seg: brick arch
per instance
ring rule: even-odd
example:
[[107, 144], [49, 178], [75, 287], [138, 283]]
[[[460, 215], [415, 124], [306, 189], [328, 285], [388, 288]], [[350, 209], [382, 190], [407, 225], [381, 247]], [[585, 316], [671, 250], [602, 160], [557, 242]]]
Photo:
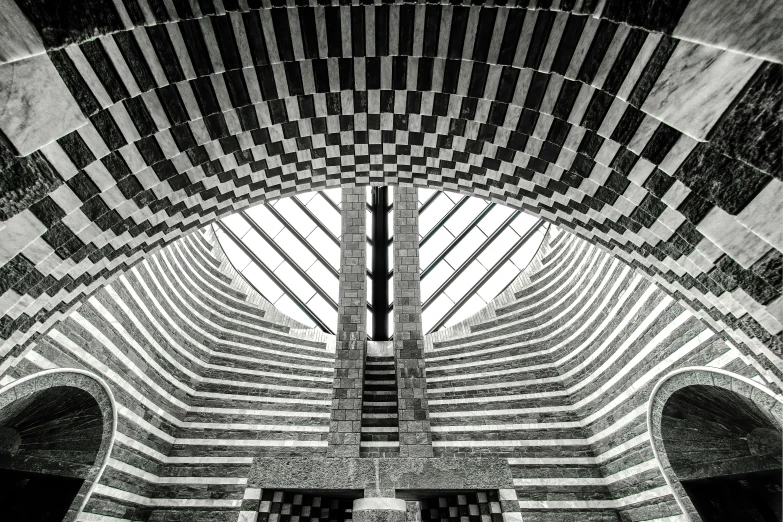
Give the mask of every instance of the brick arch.
[[91, 395], [100, 411], [102, 425], [101, 436], [93, 464], [86, 471], [83, 477], [84, 481], [63, 520], [69, 522], [77, 520], [99, 480], [107, 464], [114, 442], [117, 424], [117, 412], [113, 394], [104, 380], [88, 371], [69, 368], [60, 368], [43, 371], [23, 377], [0, 388], [0, 413], [18, 402], [27, 399], [35, 400], [35, 395], [46, 390], [54, 388], [73, 388]]
[[[30, 15], [30, 1], [25, 11], [40, 31], [49, 56], [17, 61], [62, 77], [74, 124], [54, 126], [56, 143], [15, 143], [27, 156], [8, 161], [10, 168], [37, 173], [34, 185], [14, 191], [4, 222], [9, 234], [40, 234], [39, 250], [54, 249], [55, 253], [32, 262], [19, 251], [6, 264], [8, 288], [18, 290], [3, 310], [2, 331], [8, 348], [62, 311], [27, 305], [49, 295], [73, 304], [112, 276], [178, 236], [248, 203], [318, 187], [306, 175], [323, 171], [324, 183], [361, 184], [364, 177], [327, 163], [348, 156], [337, 146], [324, 154], [325, 166], [307, 169], [269, 167], [262, 176], [237, 176], [233, 164], [253, 153], [236, 138], [252, 106], [262, 130], [293, 123], [311, 127], [319, 117], [328, 131], [356, 113], [355, 107], [329, 106], [329, 97], [355, 95], [375, 80], [394, 102], [376, 113], [390, 121], [395, 143], [410, 140], [413, 119], [432, 115], [420, 100], [429, 96], [448, 108], [437, 117], [450, 132], [457, 125], [479, 125], [474, 142], [482, 149], [453, 171], [454, 186], [438, 183], [436, 167], [423, 165], [396, 179], [458, 190], [538, 213], [601, 246], [640, 269], [719, 330], [725, 330], [759, 362], [770, 380], [780, 383], [779, 288], [773, 279], [780, 254], [764, 223], [736, 215], [751, 204], [760, 205], [782, 184], [774, 179], [774, 154], [749, 154], [731, 128], [759, 101], [773, 101], [779, 65], [669, 37], [677, 20], [631, 15], [612, 3], [599, 14], [586, 2], [560, 2], [560, 10], [473, 7], [458, 13], [450, 6], [366, 6], [364, 14], [389, 18], [389, 34], [370, 32], [377, 57], [370, 57], [370, 39], [336, 39], [319, 16], [312, 19], [320, 39], [314, 40], [295, 25], [316, 12], [304, 7], [223, 13], [202, 6], [200, 15], [183, 3], [150, 3], [150, 13], [122, 3], [126, 11], [83, 20]], [[665, 72], [678, 47], [738, 65], [745, 75], [724, 85], [714, 74], [703, 87], [733, 106], [697, 126], [668, 106], [649, 102], [650, 94], [671, 84], [687, 90], [688, 82]], [[455, 41], [461, 26], [476, 28], [476, 37], [455, 46], [408, 34], [405, 22], [411, 9], [415, 20], [438, 12], [439, 31]], [[276, 109], [308, 96], [320, 98], [315, 118], [273, 122]], [[201, 123], [207, 140], [197, 148], [178, 142], [176, 133]], [[149, 182], [142, 194], [126, 195], [116, 184], [145, 176]], [[183, 103], [182, 89], [212, 91], [213, 101]], [[726, 191], [715, 170], [732, 170], [741, 188]], [[494, 48], [486, 36], [501, 28], [511, 48]], [[343, 24], [353, 23], [354, 7], [328, 11]], [[334, 130], [335, 141], [353, 148], [353, 137]], [[454, 145], [435, 143], [434, 150], [454, 156]], [[416, 90], [424, 77], [430, 77], [416, 108]], [[395, 118], [412, 101], [414, 118]], [[103, 175], [106, 183], [102, 195], [90, 186]], [[191, 169], [185, 174], [175, 162], [187, 156]], [[177, 115], [167, 101], [178, 97], [182, 106]], [[245, 83], [246, 93], [229, 88], [236, 79]], [[562, 124], [569, 132], [564, 138], [552, 129]], [[138, 145], [127, 144], [126, 134], [136, 133]], [[752, 252], [751, 259], [737, 257], [737, 251]], [[31, 270], [32, 264], [44, 265], [49, 271]], [[265, 36], [247, 37], [257, 27]], [[154, 132], [167, 138], [164, 149]], [[573, 131], [582, 139], [567, 143]], [[129, 229], [116, 221], [125, 216]], [[116, 181], [123, 168], [130, 174]]]
[[750, 401], [761, 410], [770, 414], [783, 430], [783, 398], [768, 388], [746, 377], [719, 368], [701, 367], [685, 367], [670, 373], [661, 379], [653, 389], [648, 403], [647, 428], [654, 454], [664, 477], [684, 515], [693, 522], [701, 522], [701, 518], [674, 472], [665, 448], [661, 428], [664, 407], [669, 398], [677, 391], [691, 386], [712, 386], [733, 392]]

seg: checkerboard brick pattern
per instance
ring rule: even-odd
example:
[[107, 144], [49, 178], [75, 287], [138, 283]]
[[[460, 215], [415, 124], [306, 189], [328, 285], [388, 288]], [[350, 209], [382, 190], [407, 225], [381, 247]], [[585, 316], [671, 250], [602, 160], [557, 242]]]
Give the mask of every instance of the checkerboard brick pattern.
[[[220, 217], [267, 199], [338, 184], [416, 183], [478, 195], [537, 214], [606, 249], [646, 275], [720, 332], [731, 337], [773, 383], [783, 383], [780, 267], [783, 246], [776, 203], [783, 193], [779, 108], [782, 78], [780, 61], [748, 49], [693, 43], [713, 38], [670, 36], [689, 2], [662, 10], [645, 0], [625, 9], [620, 2], [547, 2], [530, 5], [383, 4], [339, 6], [334, 2], [307, 2], [288, 7], [277, 1], [179, 2], [122, 0], [97, 7], [83, 0], [68, 5], [85, 13], [75, 25], [66, 25], [47, 3], [19, 2], [46, 54], [18, 52], [14, 68], [31, 82], [12, 82], [13, 74], [0, 78], [13, 99], [27, 102], [10, 105], [0, 157], [0, 244], [0, 335], [6, 340], [0, 354], [20, 355], [25, 342], [135, 263], [167, 244]], [[70, 116], [54, 122], [44, 111], [25, 113], [15, 107], [50, 107]], [[705, 81], [697, 86], [691, 80], [696, 69]], [[57, 88], [57, 97], [34, 86]], [[757, 25], [766, 18], [746, 13]]]
[[421, 500], [421, 522], [503, 522], [503, 517], [500, 499], [497, 491], [489, 491], [487, 492], [472, 492], [456, 495], [443, 496]]
[[288, 492], [264, 490], [261, 497], [257, 522], [344, 522], [352, 520], [352, 500], [344, 498], [334, 498], [327, 496], [314, 495], [296, 492]]
[[394, 191], [394, 243], [393, 248], [394, 270], [394, 335], [393, 342], [397, 367], [400, 455], [414, 457], [431, 456], [432, 452], [424, 354], [424, 339], [421, 315], [418, 209], [418, 196], [415, 188], [400, 186]]
[[342, 224], [337, 336], [336, 341], [337, 358], [335, 364], [335, 369], [329, 439], [329, 456], [358, 456], [360, 449], [362, 403], [363, 391], [364, 361], [366, 350], [367, 293], [366, 286], [366, 196], [364, 188], [345, 188], [342, 192], [341, 214]]
[[[780, 40], [776, 18], [752, 8], [696, 14], [711, 2], [655, 0], [387, 3], [276, 0], [74, 0], [67, 5], [76, 16], [61, 16], [61, 2], [6, 1], [0, 88], [9, 100], [0, 119], [0, 375], [13, 379], [53, 366], [110, 368], [125, 416], [119, 416], [122, 433], [136, 444], [114, 457], [88, 511], [101, 516], [165, 520], [170, 512], [152, 501], [191, 506], [208, 505], [233, 516], [241, 503], [242, 462], [228, 461], [203, 472], [201, 458], [251, 459], [255, 451], [326, 452], [330, 358], [292, 341], [301, 348], [261, 359], [258, 349], [270, 350], [271, 336], [289, 335], [249, 315], [248, 306], [225, 283], [216, 264], [205, 268], [198, 229], [247, 206], [325, 186], [413, 185], [465, 192], [538, 215], [594, 246], [566, 240], [578, 264], [551, 263], [540, 276], [566, 272], [569, 266], [587, 289], [607, 284], [594, 294], [610, 299], [615, 283], [630, 290], [622, 302], [628, 311], [637, 302], [666, 319], [684, 318], [673, 330], [668, 355], [693, 350], [683, 364], [722, 363], [780, 390], [783, 384], [780, 94], [783, 85], [780, 51], [764, 42], [764, 34]], [[579, 370], [590, 388], [563, 400], [585, 403], [561, 432], [529, 429], [529, 418], [514, 416], [481, 417], [518, 425], [519, 435], [489, 436], [483, 442], [470, 426], [432, 426], [439, 448], [492, 452], [513, 445], [519, 499], [528, 520], [546, 519], [551, 502], [573, 515], [573, 498], [615, 508], [640, 520], [679, 516], [670, 496], [650, 499], [649, 492], [663, 487], [658, 471], [624, 453], [610, 461], [592, 459], [645, 435], [642, 421], [619, 429], [593, 445], [582, 438], [573, 455], [530, 454], [528, 439], [567, 440], [595, 413], [585, 437], [605, 432], [644, 403], [650, 395], [611, 385], [623, 400], [614, 415], [597, 414], [591, 396], [599, 397], [607, 371]], [[242, 396], [261, 371], [271, 410], [304, 392], [308, 402], [270, 422], [250, 426], [227, 411], [221, 421], [232, 428], [206, 427], [197, 408], [222, 407], [229, 392], [238, 410], [256, 410], [259, 402]], [[241, 379], [228, 369], [190, 369], [191, 359], [180, 355], [225, 349], [254, 355]], [[461, 405], [460, 391], [442, 391], [430, 401], [432, 419], [483, 406]], [[477, 385], [493, 394], [486, 381], [464, 383], [448, 374], [461, 367], [439, 369], [431, 384]], [[318, 357], [310, 367], [281, 378], [278, 365], [303, 357]], [[643, 336], [625, 354], [627, 360], [643, 352], [646, 365], [666, 351], [647, 351]], [[614, 508], [580, 511], [580, 520], [616, 519]], [[169, 351], [188, 366], [152, 365], [156, 354]], [[525, 382], [556, 377], [509, 367]], [[636, 279], [640, 273], [677, 302], [671, 303]], [[548, 408], [522, 396], [513, 407]], [[623, 268], [602, 258], [596, 248], [624, 262]], [[228, 434], [218, 450], [210, 434]], [[491, 385], [509, 386], [505, 375], [496, 375]], [[540, 459], [587, 459], [588, 465]], [[585, 303], [583, 310], [602, 310], [600, 303]]]

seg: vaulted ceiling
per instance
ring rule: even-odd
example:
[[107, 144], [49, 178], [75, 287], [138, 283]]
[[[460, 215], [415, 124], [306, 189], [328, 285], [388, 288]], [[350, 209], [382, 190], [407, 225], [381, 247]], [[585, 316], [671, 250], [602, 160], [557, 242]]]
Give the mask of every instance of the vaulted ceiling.
[[0, 25], [0, 90], [2, 94], [0, 171], [0, 357], [21, 353], [27, 341], [92, 292], [151, 252], [212, 221], [265, 200], [338, 185], [411, 183], [478, 196], [537, 215], [605, 248], [650, 277], [750, 355], [771, 382], [783, 383], [783, 300], [781, 294], [783, 187], [781, 161], [781, 10], [770, 0], [719, 6], [709, 0], [627, 1], [567, 0], [469, 5], [465, 3], [361, 3], [200, 0], [137, 0], [53, 2], [4, 0]]

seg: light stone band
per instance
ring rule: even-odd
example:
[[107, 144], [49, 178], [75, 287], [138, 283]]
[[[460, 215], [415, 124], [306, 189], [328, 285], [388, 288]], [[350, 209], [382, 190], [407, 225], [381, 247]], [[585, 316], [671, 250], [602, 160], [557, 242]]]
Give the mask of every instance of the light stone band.
[[407, 509], [405, 500], [385, 497], [376, 497], [374, 498], [363, 498], [354, 500], [353, 505], [353, 511], [384, 510], [403, 511], [404, 513]]

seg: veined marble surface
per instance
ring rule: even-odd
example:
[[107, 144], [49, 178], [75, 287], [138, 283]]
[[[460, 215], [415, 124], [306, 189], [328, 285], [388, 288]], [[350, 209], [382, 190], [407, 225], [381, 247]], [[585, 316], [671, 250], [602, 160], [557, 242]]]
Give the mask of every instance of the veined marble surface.
[[725, 49], [729, 48], [772, 61], [783, 62], [783, 4], [778, 0], [748, 0], [738, 1], [690, 0], [687, 7], [674, 31], [673, 36]]
[[756, 70], [763, 62], [759, 59], [691, 42], [681, 41], [678, 45], [644, 103], [641, 109], [680, 131], [704, 142], [709, 132]]
[[29, 58], [0, 65], [0, 128], [16, 148], [20, 155], [25, 156], [53, 141], [84, 125], [87, 121], [46, 53]]
[[45, 52], [44, 45], [36, 29], [25, 16], [13, 0], [0, 0], [0, 46], [0, 63], [7, 63]]

